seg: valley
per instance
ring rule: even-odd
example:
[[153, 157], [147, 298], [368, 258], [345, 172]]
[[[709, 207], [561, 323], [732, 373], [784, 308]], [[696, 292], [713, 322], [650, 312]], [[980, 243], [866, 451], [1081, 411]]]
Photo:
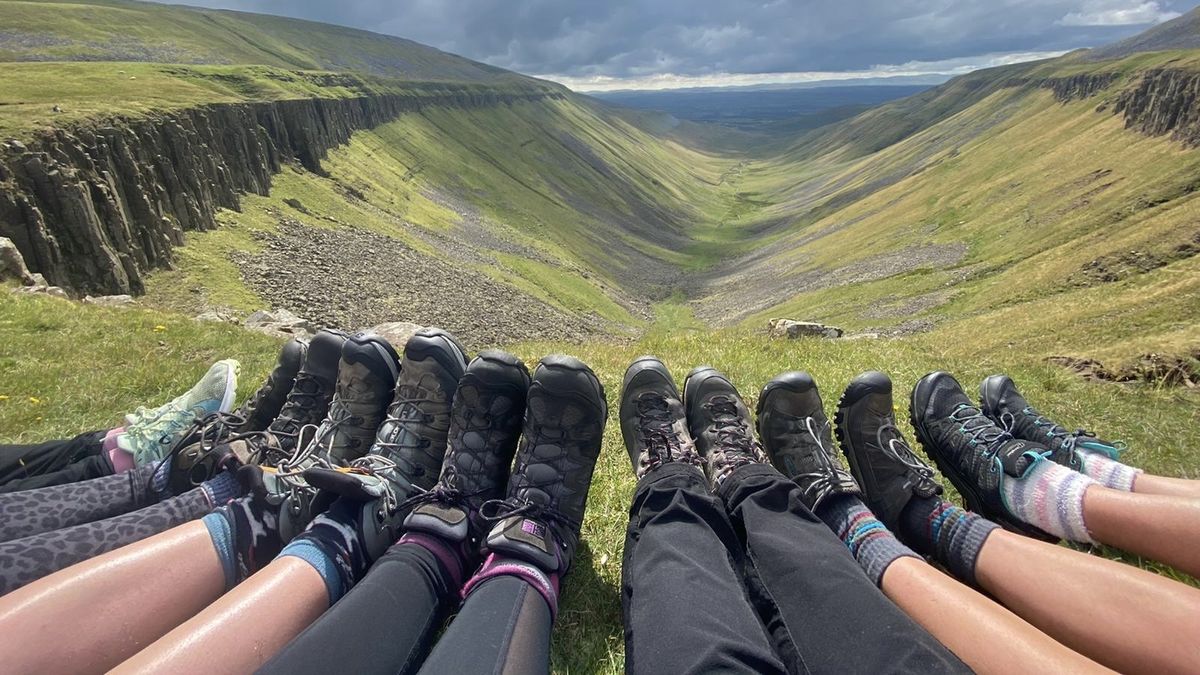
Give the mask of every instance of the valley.
[[[316, 323], [354, 330], [393, 320], [441, 326], [459, 335], [471, 350], [505, 347], [531, 363], [547, 352], [572, 352], [593, 366], [606, 388], [613, 418], [624, 366], [643, 352], [662, 356], [678, 378], [700, 362], [726, 370], [753, 406], [760, 385], [781, 370], [806, 369], [816, 376], [829, 406], [849, 379], [866, 368], [891, 372], [902, 418], [907, 387], [931, 369], [951, 369], [969, 388], [992, 372], [1009, 372], [1055, 416], [1129, 442], [1131, 463], [1168, 475], [1200, 478], [1200, 44], [1178, 36], [1200, 33], [1200, 9], [1144, 40], [1048, 60], [981, 70], [814, 128], [800, 120], [726, 127], [616, 105], [401, 39], [297, 20], [115, 0], [73, 3], [0, 1], [0, 236], [14, 240], [32, 270], [76, 296], [131, 293], [133, 306], [108, 308], [0, 290], [0, 441], [28, 440], [78, 432], [182, 387], [211, 360], [232, 356], [244, 362], [240, 395], [252, 393], [273, 361], [278, 341], [229, 323], [194, 320], [205, 311], [239, 319], [259, 309], [284, 308]], [[582, 555], [569, 581], [553, 647], [557, 672], [619, 672], [623, 663], [619, 590], [621, 551], [633, 479], [617, 425], [610, 422], [585, 521]], [[776, 316], [843, 326], [856, 340], [771, 340], [763, 329]], [[1091, 362], [1137, 374], [1129, 384], [1089, 380], [1064, 364]]]

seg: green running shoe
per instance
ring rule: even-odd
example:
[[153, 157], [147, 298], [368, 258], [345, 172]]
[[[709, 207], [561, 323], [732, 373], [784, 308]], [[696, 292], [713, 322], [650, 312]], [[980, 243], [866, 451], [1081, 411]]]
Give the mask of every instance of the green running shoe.
[[118, 447], [132, 454], [136, 466], [142, 466], [150, 462], [158, 461], [165, 457], [182, 435], [191, 431], [195, 420], [217, 412], [229, 412], [233, 407], [240, 363], [233, 359], [226, 359], [213, 364], [203, 378], [189, 391], [157, 409], [140, 408], [126, 416], [125, 430], [117, 438]]

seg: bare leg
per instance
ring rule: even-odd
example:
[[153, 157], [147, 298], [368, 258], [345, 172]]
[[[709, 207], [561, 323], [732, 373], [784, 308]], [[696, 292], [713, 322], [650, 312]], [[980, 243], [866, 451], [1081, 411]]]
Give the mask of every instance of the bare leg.
[[294, 557], [280, 557], [202, 611], [114, 669], [114, 673], [207, 672], [251, 672], [263, 664], [325, 611], [329, 605], [329, 596], [324, 580], [309, 563]]
[[1158, 476], [1142, 473], [1137, 476], [1134, 483], [1133, 492], [1140, 494], [1149, 494], [1196, 499], [1200, 499], [1200, 480], [1195, 480]]
[[889, 598], [978, 673], [1046, 672], [1063, 673], [1083, 673], [1106, 672], [1104, 668], [1062, 645], [983, 595], [945, 575], [918, 558], [903, 557], [889, 565], [882, 579], [881, 588]]
[[[121, 662], [218, 598], [225, 589], [224, 572], [206, 527], [198, 520], [78, 564], [41, 579], [0, 598], [0, 662], [10, 672], [102, 672]], [[62, 639], [67, 628], [71, 637]]]
[[997, 529], [988, 537], [976, 562], [976, 580], [980, 585], [1010, 609], [1060, 642], [1121, 672], [1174, 673], [1193, 672], [1200, 659], [1200, 591], [1143, 570]]
[[1200, 579], [1200, 547], [1195, 545], [1200, 539], [1200, 501], [1166, 496], [1122, 492], [1094, 485], [1087, 489], [1083, 504], [1083, 514], [1088, 531], [1096, 540], [1170, 565]]

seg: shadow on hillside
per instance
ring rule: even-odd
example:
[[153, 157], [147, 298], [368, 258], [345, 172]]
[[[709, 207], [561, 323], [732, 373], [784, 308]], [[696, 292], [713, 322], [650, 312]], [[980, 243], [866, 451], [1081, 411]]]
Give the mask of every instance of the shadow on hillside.
[[623, 648], [623, 631], [619, 587], [597, 574], [592, 550], [585, 540], [577, 550], [572, 570], [563, 583], [563, 594], [552, 642], [552, 672], [603, 672], [620, 668], [621, 662], [613, 663], [614, 652]]

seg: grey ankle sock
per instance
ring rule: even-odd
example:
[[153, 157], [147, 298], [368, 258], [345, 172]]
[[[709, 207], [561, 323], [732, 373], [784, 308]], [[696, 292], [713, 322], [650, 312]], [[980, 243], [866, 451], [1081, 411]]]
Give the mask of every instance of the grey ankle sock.
[[987, 538], [999, 525], [937, 498], [913, 498], [901, 513], [899, 529], [906, 542], [911, 543], [915, 549], [932, 556], [935, 560], [944, 565], [962, 582], [977, 586], [975, 575], [975, 563]]
[[900, 542], [872, 513], [856, 495], [842, 495], [827, 500], [819, 505], [816, 513], [849, 548], [852, 555], [863, 568], [872, 582], [879, 586], [885, 571], [890, 564], [901, 557], [920, 557]]

